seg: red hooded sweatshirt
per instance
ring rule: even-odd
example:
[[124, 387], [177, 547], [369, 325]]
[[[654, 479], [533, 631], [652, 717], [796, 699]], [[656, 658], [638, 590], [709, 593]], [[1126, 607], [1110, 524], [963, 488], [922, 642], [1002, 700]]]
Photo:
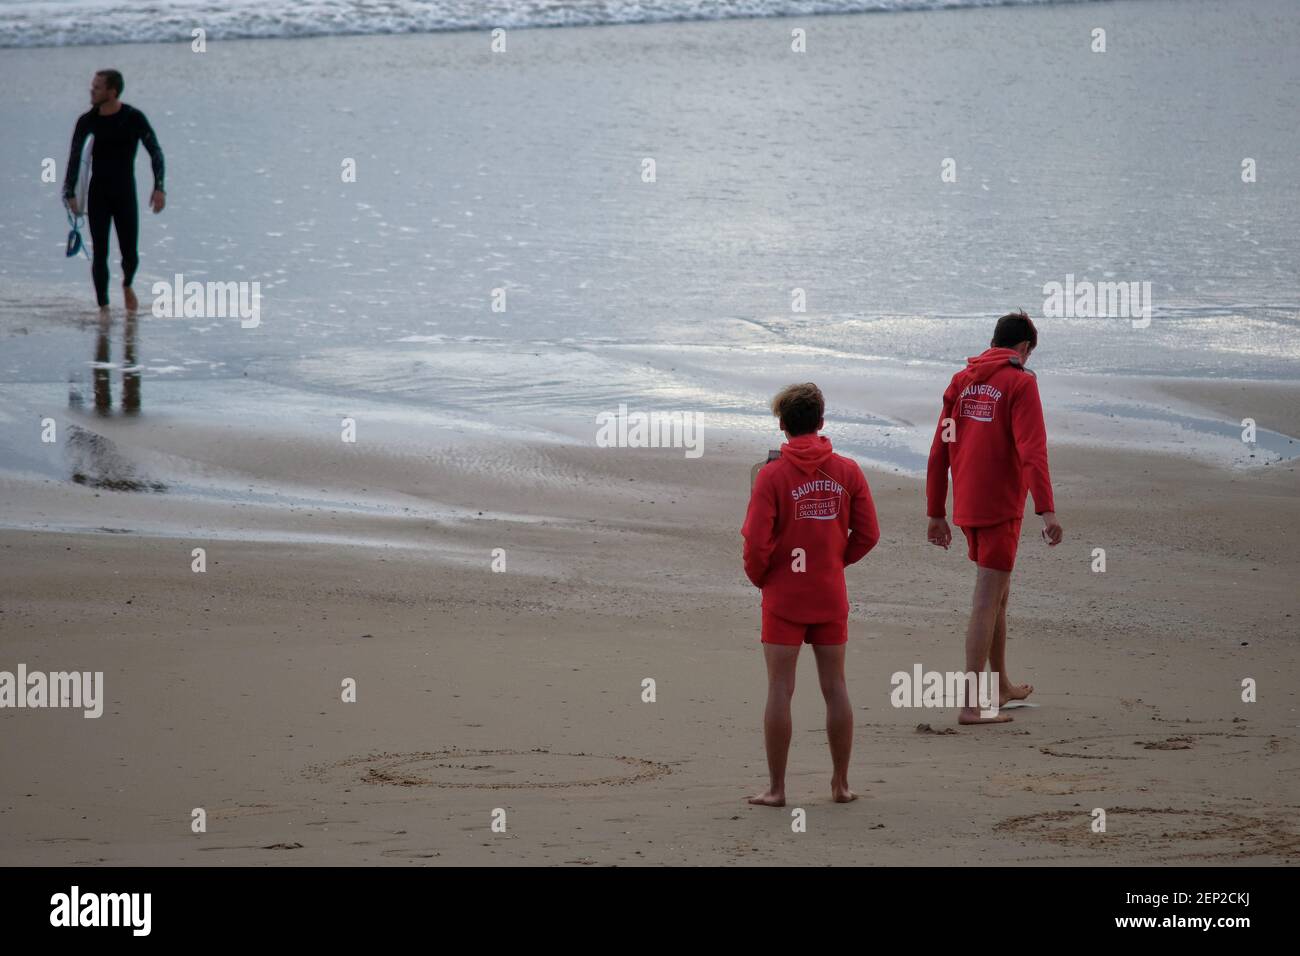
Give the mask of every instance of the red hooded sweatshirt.
[[[843, 569], [866, 555], [879, 541], [877, 517], [866, 478], [856, 462], [834, 453], [829, 439], [813, 434], [794, 437], [782, 445], [780, 459], [765, 464], [756, 478], [743, 528], [745, 571], [751, 582], [762, 590], [762, 609], [796, 623], [818, 623], [846, 619], [849, 610]], [[791, 553], [802, 548], [803, 557]]]
[[[944, 518], [950, 466], [954, 489], [953, 520], [960, 527], [984, 527], [1023, 517], [1027, 491], [1032, 493], [1037, 514], [1055, 510], [1047, 456], [1045, 424], [1035, 376], [1022, 366], [1017, 351], [1006, 348], [990, 348], [978, 356], [968, 358], [968, 365], [954, 376], [943, 397], [943, 407], [929, 456], [927, 480], [927, 515]], [[951, 417], [955, 424], [952, 442], [943, 442], [944, 422]]]

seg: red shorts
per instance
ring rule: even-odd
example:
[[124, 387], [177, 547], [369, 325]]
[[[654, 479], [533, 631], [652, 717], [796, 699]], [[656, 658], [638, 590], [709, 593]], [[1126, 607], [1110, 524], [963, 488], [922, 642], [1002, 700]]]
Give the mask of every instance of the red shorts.
[[978, 566], [1008, 572], [1013, 570], [1016, 556], [1021, 526], [1021, 519], [1017, 518], [996, 525], [981, 527], [961, 527], [968, 542], [968, 555]]
[[831, 622], [805, 623], [794, 622], [777, 616], [765, 610], [762, 614], [762, 643], [796, 646], [806, 643], [814, 645], [838, 645], [847, 643], [847, 618]]

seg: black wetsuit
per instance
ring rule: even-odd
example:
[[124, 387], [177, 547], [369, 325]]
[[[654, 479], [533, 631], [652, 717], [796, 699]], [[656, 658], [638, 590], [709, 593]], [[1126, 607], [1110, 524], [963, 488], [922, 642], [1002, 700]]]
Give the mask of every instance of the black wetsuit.
[[139, 222], [138, 204], [134, 176], [134, 161], [138, 144], [143, 143], [151, 158], [155, 190], [164, 190], [164, 161], [160, 146], [145, 114], [124, 102], [116, 113], [101, 116], [96, 106], [78, 119], [73, 136], [63, 191], [65, 201], [75, 195], [83, 148], [88, 135], [94, 134], [91, 169], [92, 175], [85, 214], [88, 218], [93, 250], [92, 275], [99, 305], [108, 305], [108, 253], [110, 221], [115, 223], [121, 257], [124, 285], [131, 285], [138, 263], [137, 245]]

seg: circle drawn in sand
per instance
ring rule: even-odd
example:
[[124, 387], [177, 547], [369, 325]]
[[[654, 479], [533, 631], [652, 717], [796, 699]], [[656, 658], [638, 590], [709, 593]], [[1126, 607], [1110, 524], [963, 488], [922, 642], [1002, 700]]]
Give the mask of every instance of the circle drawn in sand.
[[1220, 732], [1171, 733], [1167, 731], [1158, 731], [1150, 735], [1113, 734], [1079, 737], [1055, 741], [1041, 747], [1039, 751], [1050, 756], [1081, 759], [1129, 760], [1143, 759], [1158, 751], [1190, 751], [1199, 757], [1222, 758], [1237, 756], [1268, 756], [1278, 753], [1286, 741], [1273, 735]]
[[382, 785], [452, 789], [534, 789], [631, 785], [666, 775], [672, 771], [668, 765], [630, 756], [554, 752], [543, 749], [527, 750], [467, 750], [454, 748], [439, 751], [410, 753], [381, 753], [351, 758], [325, 767], [309, 768], [309, 772], [318, 774], [334, 770], [345, 770], [359, 782]]
[[1242, 858], [1264, 856], [1300, 859], [1300, 830], [1285, 816], [1268, 815], [1258, 816], [1220, 809], [1136, 808], [1106, 808], [1107, 833], [1095, 833], [1091, 831], [1092, 814], [1085, 810], [1057, 810], [1010, 818], [997, 824], [994, 829], [1073, 848], [1110, 849], [1112, 840], [1119, 840], [1126, 851], [1138, 850], [1148, 854], [1168, 853], [1167, 859]]

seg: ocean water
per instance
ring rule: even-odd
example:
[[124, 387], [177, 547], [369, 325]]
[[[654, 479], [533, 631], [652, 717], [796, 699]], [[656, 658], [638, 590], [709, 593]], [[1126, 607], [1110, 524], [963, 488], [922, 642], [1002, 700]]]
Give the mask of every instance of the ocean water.
[[150, 3], [128, 3], [121, 0], [0, 0], [0, 47], [16, 47], [190, 41], [194, 27], [202, 27], [210, 39], [417, 33], [452, 31], [554, 27], [926, 10], [997, 5], [1087, 2], [1092, 0], [389, 0], [381, 5], [367, 0], [168, 0]]
[[[593, 442], [595, 414], [618, 407], [696, 411], [712, 430], [775, 440], [766, 398], [786, 381], [815, 379], [825, 387], [840, 443], [867, 461], [915, 474], [922, 468], [942, 387], [963, 358], [984, 348], [997, 315], [1022, 306], [1040, 320], [1038, 369], [1055, 441], [1192, 449], [1229, 462], [1243, 457], [1224, 420], [1159, 401], [1146, 385], [1165, 378], [1295, 380], [1300, 372], [1300, 131], [1300, 6], [1290, 0], [1122, 0], [1112, 3], [1014, 6], [517, 31], [501, 54], [478, 32], [216, 41], [201, 55], [182, 43], [11, 49], [2, 54], [8, 94], [0, 103], [0, 330], [0, 391], [9, 410], [0, 438], [15, 462], [22, 423], [111, 378], [119, 411], [128, 375], [147, 416], [211, 413], [234, 395], [255, 394], [281, 424], [337, 414], [351, 402], [536, 440]], [[112, 64], [127, 75], [126, 99], [149, 114], [168, 158], [168, 210], [142, 216], [140, 295], [171, 279], [259, 282], [262, 320], [142, 318], [128, 338], [119, 310], [105, 336], [92, 316], [87, 263], [66, 258], [57, 184], [40, 181], [41, 160], [54, 159], [59, 178], [92, 70]], [[1067, 279], [1150, 283], [1151, 319], [1044, 317], [1045, 285]], [[690, 17], [687, 5], [506, 4], [520, 23], [601, 11], [604, 19]], [[1264, 423], [1263, 457], [1286, 458], [1293, 442]], [[479, 5], [395, 4], [444, 17]], [[807, 53], [790, 51], [792, 27], [808, 29]], [[1107, 29], [1107, 52], [1090, 50], [1093, 28]], [[771, 3], [764, 12], [835, 7]], [[148, 162], [141, 154], [136, 179], [147, 192]], [[1242, 182], [1244, 159], [1255, 161], [1256, 181]], [[5, 13], [54, 5], [0, 3]], [[345, 161], [356, 161], [356, 182], [341, 179]]]

